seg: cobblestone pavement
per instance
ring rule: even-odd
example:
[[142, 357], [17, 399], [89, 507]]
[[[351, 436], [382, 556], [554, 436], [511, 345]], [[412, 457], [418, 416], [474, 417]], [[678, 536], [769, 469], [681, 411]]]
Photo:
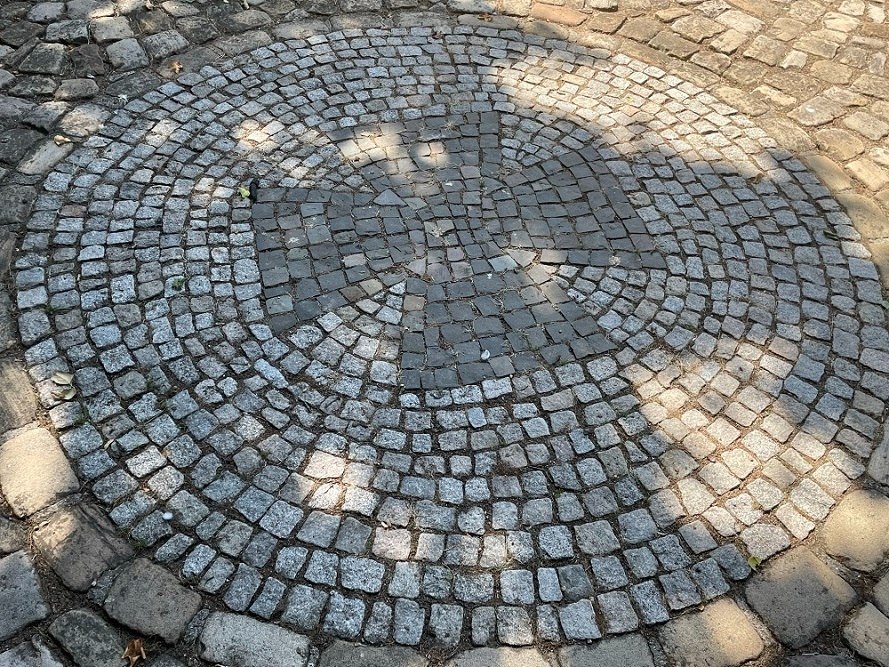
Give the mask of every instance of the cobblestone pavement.
[[0, 491], [0, 610], [0, 665], [119, 665], [127, 638], [147, 637], [153, 664], [301, 665], [550, 664], [713, 665], [889, 665], [889, 498], [889, 440], [882, 428], [889, 389], [889, 337], [881, 280], [888, 160], [880, 141], [889, 131], [883, 3], [686, 2], [675, 5], [594, 0], [581, 7], [460, 0], [446, 10], [366, 15], [380, 6], [288, 3], [109, 2], [74, 0], [0, 7], [0, 125], [0, 276], [8, 271], [13, 291], [0, 299]]

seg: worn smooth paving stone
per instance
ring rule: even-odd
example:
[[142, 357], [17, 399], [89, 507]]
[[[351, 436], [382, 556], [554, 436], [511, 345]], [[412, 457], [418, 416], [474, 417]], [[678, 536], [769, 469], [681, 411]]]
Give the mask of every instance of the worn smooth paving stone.
[[32, 641], [23, 642], [7, 650], [0, 653], [0, 667], [64, 667], [62, 663], [45, 644], [35, 637]]
[[[771, 123], [768, 131], [688, 82], [628, 57], [495, 28], [508, 23], [454, 27], [347, 31], [274, 45], [262, 30], [229, 37], [214, 45], [233, 57], [159, 85], [142, 71], [112, 84], [108, 95], [125, 94], [113, 108], [83, 103], [62, 119], [63, 130], [83, 139], [42, 180], [15, 269], [16, 298], [30, 372], [76, 469], [119, 527], [157, 562], [230, 609], [337, 638], [409, 645], [524, 644], [594, 638], [656, 623], [720, 595], [748, 575], [747, 554], [770, 558], [811, 534], [862, 471], [884, 407], [886, 362], [879, 276], [841, 207], [794, 156], [801, 134]], [[180, 49], [175, 26], [157, 11], [129, 19], [148, 39], [149, 55], [131, 37], [108, 43], [120, 68]], [[637, 19], [620, 27], [682, 57], [706, 45], [721, 28], [701, 20], [678, 23], [682, 37], [661, 22]], [[68, 406], [54, 405], [48, 368], [75, 371], [80, 396]], [[763, 26], [708, 4], [713, 22], [752, 34]], [[760, 39], [751, 54], [768, 61], [771, 43]], [[262, 8], [239, 19], [265, 22]]]
[[180, 638], [188, 623], [201, 607], [201, 596], [181, 585], [174, 577], [161, 567], [145, 559], [138, 559], [126, 566], [118, 573], [103, 605], [106, 612], [117, 621], [147, 636], [157, 635], [169, 643], [174, 643]]
[[57, 617], [49, 627], [49, 632], [78, 665], [94, 667], [123, 667], [128, 663], [122, 657], [126, 643], [117, 630], [91, 611], [81, 609], [67, 612]]
[[80, 486], [64, 452], [55, 437], [42, 427], [23, 432], [0, 446], [0, 490], [16, 515], [21, 517], [28, 516], [54, 503], [69, 494], [77, 491]]
[[517, 667], [550, 667], [549, 663], [538, 650], [525, 648], [481, 648], [470, 650], [459, 654], [445, 663], [445, 667], [489, 667], [493, 665], [511, 665]]
[[0, 224], [21, 223], [27, 219], [37, 195], [37, 189], [31, 186], [7, 185], [0, 187]]
[[33, 421], [36, 415], [37, 403], [30, 381], [19, 363], [12, 359], [0, 358], [0, 386], [5, 390], [0, 393], [0, 433], [21, 427]]
[[337, 640], [322, 652], [318, 663], [319, 667], [425, 667], [429, 664], [429, 660], [419, 652], [405, 647], [375, 647], [357, 644], [353, 644]]
[[584, 667], [588, 665], [594, 665], [598, 667], [655, 667], [651, 651], [645, 638], [639, 634], [603, 640], [591, 646], [571, 646], [560, 649], [558, 655], [560, 667]]
[[850, 646], [860, 655], [875, 662], [883, 667], [889, 667], [889, 619], [870, 603], [866, 603], [863, 607], [854, 613], [843, 627], [843, 636]]
[[310, 643], [306, 637], [280, 627], [237, 614], [214, 613], [208, 618], [200, 637], [200, 654], [202, 658], [211, 662], [225, 664], [231, 667], [304, 667], [308, 661], [310, 650]]
[[0, 559], [0, 608], [3, 612], [0, 616], [0, 641], [8, 639], [24, 628], [47, 617], [51, 611], [42, 596], [39, 580], [32, 561], [25, 552], [19, 551]]
[[886, 434], [872, 453], [868, 465], [868, 473], [873, 479], [882, 484], [889, 484], [889, 434]]
[[84, 591], [91, 587], [102, 573], [124, 563], [134, 555], [128, 543], [115, 535], [113, 526], [101, 510], [93, 505], [80, 505], [73, 508], [61, 510], [40, 525], [34, 533], [34, 543], [41, 555], [69, 588], [79, 591]]
[[20, 550], [25, 546], [27, 537], [27, 530], [26, 526], [8, 518], [0, 516], [0, 554], [5, 555]]
[[660, 630], [659, 634], [664, 650], [676, 665], [687, 667], [736, 667], [759, 656], [765, 647], [762, 639], [744, 613], [733, 600], [723, 599], [706, 606], [702, 612], [690, 614], [669, 622]]
[[747, 601], [762, 618], [778, 639], [791, 648], [799, 648], [809, 643], [822, 631], [838, 623], [855, 602], [856, 595], [854, 590], [806, 547], [799, 547], [770, 562], [750, 580], [745, 589]]
[[828, 518], [819, 534], [826, 551], [850, 567], [858, 570], [871, 571], [879, 567], [889, 554], [889, 498], [877, 491], [861, 490], [850, 494], [842, 500]]
[[875, 605], [885, 614], [889, 612], [889, 575], [884, 575], [875, 585], [872, 590]]

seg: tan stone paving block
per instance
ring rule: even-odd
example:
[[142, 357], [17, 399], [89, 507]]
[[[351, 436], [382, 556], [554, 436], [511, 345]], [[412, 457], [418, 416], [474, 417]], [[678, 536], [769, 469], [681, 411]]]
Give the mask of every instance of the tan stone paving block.
[[727, 55], [705, 51], [701, 51], [692, 56], [690, 61], [713, 72], [720, 73], [730, 66], [731, 60]]
[[636, 41], [649, 42], [662, 28], [661, 23], [651, 18], [643, 17], [631, 19], [625, 22], [618, 32], [619, 34]]
[[815, 133], [815, 138], [820, 148], [826, 151], [834, 158], [838, 160], [843, 161], [850, 159], [863, 152], [865, 147], [864, 144], [857, 136], [846, 130], [838, 128], [826, 128]]
[[[852, 220], [857, 231], [862, 234], [865, 238], [876, 239], [889, 236], [889, 221], [880, 206], [872, 199], [851, 192], [838, 194], [836, 198], [845, 209]], [[886, 463], [881, 466], [881, 460], [876, 451], [871, 458], [869, 465], [869, 471], [877, 480], [886, 479], [885, 483], [889, 483], [889, 445], [886, 449]]]
[[853, 82], [852, 87], [855, 90], [864, 94], [884, 100], [889, 100], [889, 79], [868, 74], [864, 74]]
[[846, 84], [850, 82], [855, 72], [853, 69], [837, 62], [825, 60], [814, 62], [809, 72], [817, 78], [829, 83], [840, 84]]
[[[28, 376], [22, 367], [21, 363], [9, 358], [0, 358], [0, 434], [10, 430], [23, 427], [32, 422], [36, 418], [37, 401]], [[6, 261], [0, 257], [0, 266]]]
[[37, 529], [34, 535], [35, 544], [43, 557], [70, 588], [80, 591], [87, 590], [103, 571], [117, 566], [132, 557], [133, 553], [127, 542], [115, 535], [113, 526], [98, 507], [91, 505], [83, 505], [59, 511]]
[[771, 66], [777, 65], [783, 55], [784, 47], [780, 42], [765, 35], [758, 35], [744, 52], [744, 56], [764, 63]]
[[705, 607], [703, 611], [678, 618], [666, 624], [660, 631], [660, 637], [664, 650], [677, 667], [735, 667], [760, 655], [764, 648], [764, 643], [754, 627], [736, 603], [729, 599], [722, 599]]
[[813, 170], [827, 187], [834, 191], [849, 189], [853, 184], [851, 179], [846, 175], [841, 166], [829, 158], [819, 155], [804, 155], [802, 158], [806, 165]]
[[731, 55], [750, 38], [746, 34], [734, 29], [730, 28], [711, 42], [710, 46], [715, 50], [725, 54]]
[[889, 185], [889, 172], [881, 167], [871, 160], [866, 158], [862, 158], [851, 162], [847, 165], [848, 170], [871, 190], [879, 190]]
[[843, 561], [847, 565], [858, 570], [870, 571], [878, 567], [889, 554], [889, 498], [876, 491], [868, 490], [860, 490], [849, 494], [838, 504], [820, 530], [820, 537], [827, 552]]
[[587, 15], [569, 7], [564, 7], [539, 3], [535, 3], [531, 9], [531, 17], [541, 20], [558, 24], [572, 26], [579, 26], [587, 17]]
[[683, 37], [696, 43], [700, 43], [725, 31], [726, 27], [719, 23], [708, 18], [696, 15], [691, 15], [679, 19], [672, 24], [672, 29]]
[[27, 516], [47, 507], [65, 496], [78, 490], [79, 483], [63, 451], [55, 437], [45, 429], [40, 428], [27, 431], [0, 446], [0, 489], [16, 516]]
[[877, 142], [889, 133], [889, 124], [866, 112], [860, 111], [850, 115], [843, 119], [843, 124], [850, 129], [855, 131], [867, 138]]
[[774, 22], [769, 30], [769, 34], [780, 41], [790, 41], [797, 38], [806, 28], [806, 24], [798, 20], [786, 17], [781, 17]]
[[656, 35], [649, 43], [652, 47], [663, 51], [678, 58], [687, 59], [700, 48], [698, 45], [675, 34], [665, 30]]

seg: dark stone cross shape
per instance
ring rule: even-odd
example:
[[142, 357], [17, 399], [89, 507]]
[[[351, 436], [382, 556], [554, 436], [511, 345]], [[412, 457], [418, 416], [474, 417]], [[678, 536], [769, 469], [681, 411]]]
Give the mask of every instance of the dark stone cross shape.
[[402, 383], [408, 388], [445, 388], [539, 367], [541, 359], [550, 364], [579, 360], [614, 348], [588, 313], [568, 296], [545, 265], [608, 266], [617, 263], [628, 268], [663, 268], [665, 264], [634, 208], [594, 148], [573, 151], [513, 173], [504, 170], [498, 112], [455, 114], [381, 126], [373, 131], [356, 127], [331, 136], [366, 185], [353, 189], [278, 188], [261, 190], [252, 211], [267, 311], [271, 326], [279, 333], [349, 303], [368, 309], [372, 297], [383, 289], [404, 282], [404, 294], [395, 296], [402, 308], [381, 308], [374, 316], [388, 324], [386, 336], [400, 338]]

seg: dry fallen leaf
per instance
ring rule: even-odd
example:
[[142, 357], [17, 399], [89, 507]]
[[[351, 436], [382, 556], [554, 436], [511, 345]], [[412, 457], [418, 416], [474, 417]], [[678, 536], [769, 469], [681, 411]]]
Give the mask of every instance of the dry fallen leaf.
[[178, 61], [174, 61], [171, 65], [171, 69], [172, 69], [174, 73], [178, 74], [182, 72], [183, 68], [183, 65]]
[[147, 658], [142, 639], [138, 638], [129, 641], [124, 652], [122, 657], [128, 659], [131, 667], [136, 664], [140, 660], [146, 660]]
[[53, 383], [64, 386], [69, 386], [73, 384], [74, 375], [70, 373], [62, 372], [56, 372], [51, 379]]
[[70, 400], [74, 398], [77, 393], [77, 388], [69, 386], [62, 390], [53, 392], [53, 396], [58, 399], [65, 400]]

